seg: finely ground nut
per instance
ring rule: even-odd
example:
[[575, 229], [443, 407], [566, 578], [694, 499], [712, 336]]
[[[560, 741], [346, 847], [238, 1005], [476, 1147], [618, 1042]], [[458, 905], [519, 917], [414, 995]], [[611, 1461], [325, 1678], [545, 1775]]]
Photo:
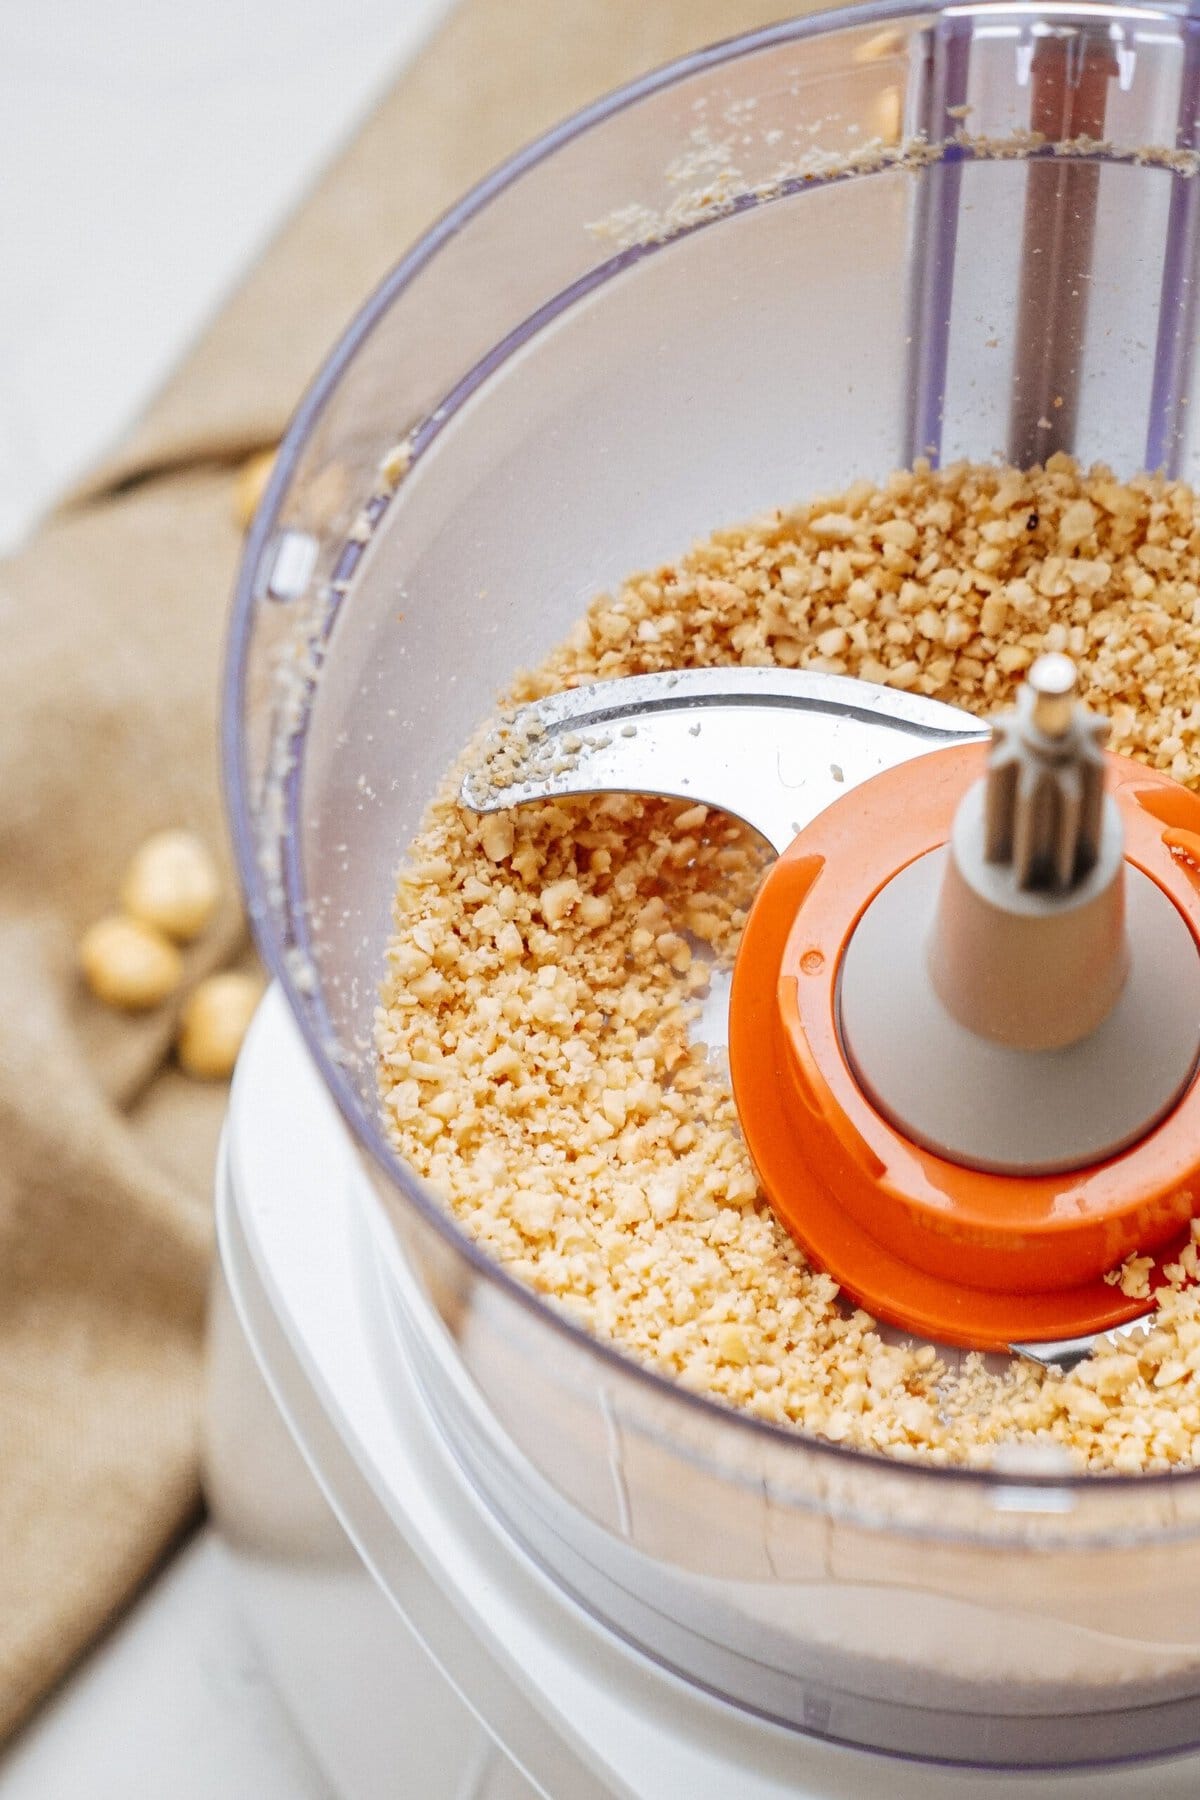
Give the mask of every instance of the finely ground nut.
[[[767, 853], [746, 827], [712, 810], [624, 795], [548, 801], [482, 820], [459, 809], [456, 771], [429, 810], [398, 883], [394, 933], [376, 1026], [382, 1111], [397, 1149], [441, 1195], [463, 1229], [553, 1306], [667, 1378], [767, 1420], [865, 1449], [941, 1463], [986, 1465], [1003, 1444], [1084, 1467], [1132, 1472], [1200, 1461], [1200, 1304], [1196, 1236], [1166, 1274], [1154, 1336], [1103, 1348], [1067, 1380], [1015, 1360], [999, 1374], [978, 1355], [949, 1370], [932, 1345], [894, 1346], [806, 1260], [762, 1196], [743, 1145], [726, 1073], [696, 1040], [699, 1005], [713, 968], [729, 968]], [[1077, 658], [1084, 700], [1111, 719], [1111, 745], [1194, 785], [1200, 767], [1200, 500], [1183, 484], [1145, 475], [1126, 483], [1057, 455], [1042, 469], [926, 465], [715, 533], [682, 556], [597, 599], [554, 654], [511, 684], [508, 706], [598, 679], [720, 664], [828, 668], [988, 713], [1010, 702], [1023, 672], [1044, 648], [1060, 646]], [[1153, 1264], [1135, 1257], [1111, 1277], [1126, 1293], [1149, 1295]]]

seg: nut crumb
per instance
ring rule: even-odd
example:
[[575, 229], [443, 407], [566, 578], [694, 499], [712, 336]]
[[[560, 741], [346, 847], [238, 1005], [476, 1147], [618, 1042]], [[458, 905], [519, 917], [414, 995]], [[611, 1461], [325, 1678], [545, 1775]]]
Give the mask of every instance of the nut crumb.
[[[1133, 1258], [1109, 1279], [1126, 1294], [1158, 1302], [1151, 1336], [1107, 1341], [1068, 1378], [1015, 1360], [1000, 1372], [975, 1354], [948, 1368], [934, 1346], [891, 1343], [799, 1250], [763, 1198], [741, 1139], [727, 1075], [696, 1038], [699, 1004], [715, 970], [729, 969], [765, 858], [751, 832], [710, 808], [628, 795], [553, 799], [481, 819], [458, 806], [455, 775], [429, 809], [401, 877], [376, 1036], [381, 1104], [395, 1147], [441, 1195], [464, 1229], [547, 1300], [661, 1374], [766, 1420], [861, 1448], [949, 1463], [987, 1464], [1007, 1445], [1090, 1469], [1149, 1470], [1197, 1463], [1200, 1440], [1200, 1227], [1176, 1263], [1156, 1278], [1149, 1258]], [[1044, 648], [1065, 649], [1077, 662], [1083, 699], [1112, 719], [1111, 746], [1194, 785], [1200, 772], [1200, 497], [1159, 474], [1125, 481], [1056, 453], [1043, 468], [924, 464], [716, 532], [676, 561], [597, 597], [557, 651], [510, 686], [510, 707], [594, 680], [718, 665], [782, 666], [859, 676], [988, 714], [1010, 701], [1023, 672]]]

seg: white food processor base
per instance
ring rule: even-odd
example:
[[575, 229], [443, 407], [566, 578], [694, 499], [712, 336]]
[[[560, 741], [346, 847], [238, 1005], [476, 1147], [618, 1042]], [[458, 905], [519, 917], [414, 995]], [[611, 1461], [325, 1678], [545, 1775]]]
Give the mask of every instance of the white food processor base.
[[207, 1491], [242, 1611], [278, 1689], [343, 1800], [600, 1800], [608, 1795], [657, 1800], [959, 1800], [1180, 1800], [1200, 1792], [1200, 1758], [1068, 1775], [998, 1775], [892, 1760], [822, 1742], [757, 1719], [673, 1676], [599, 1624], [542, 1573], [467, 1481], [420, 1394], [387, 1311], [383, 1277], [400, 1255], [335, 1109], [310, 1062], [281, 994], [272, 990], [261, 1008], [238, 1068], [217, 1184], [219, 1259], [211, 1321]]

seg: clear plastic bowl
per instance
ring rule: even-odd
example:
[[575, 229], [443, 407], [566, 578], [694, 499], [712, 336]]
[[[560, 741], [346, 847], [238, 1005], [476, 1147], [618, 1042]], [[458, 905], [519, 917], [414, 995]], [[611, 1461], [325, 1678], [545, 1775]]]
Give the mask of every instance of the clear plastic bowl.
[[233, 621], [225, 715], [227, 787], [253, 925], [405, 1249], [415, 1288], [394, 1298], [398, 1333], [444, 1431], [480, 1490], [552, 1575], [623, 1636], [695, 1682], [789, 1726], [902, 1754], [1002, 1766], [1090, 1764], [1167, 1752], [1200, 1740], [1200, 1474], [1072, 1478], [901, 1465], [761, 1424], [669, 1385], [568, 1324], [481, 1254], [390, 1149], [378, 1118], [371, 1041], [396, 866], [430, 795], [512, 671], [547, 652], [598, 590], [725, 521], [927, 456], [1031, 459], [1063, 447], [1127, 473], [1147, 465], [1200, 476], [1190, 391], [1198, 234], [1196, 26], [1177, 8], [997, 4], [916, 11], [889, 3], [774, 28], [686, 59], [599, 103], [512, 159], [435, 226], [364, 306], [299, 408], [245, 552]]

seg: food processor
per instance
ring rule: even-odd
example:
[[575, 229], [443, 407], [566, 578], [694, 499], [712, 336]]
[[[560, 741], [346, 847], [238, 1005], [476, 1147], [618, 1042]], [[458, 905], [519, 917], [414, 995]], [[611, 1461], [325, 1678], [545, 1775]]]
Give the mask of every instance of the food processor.
[[488, 1258], [391, 1148], [377, 1096], [373, 1030], [397, 867], [427, 804], [465, 752], [464, 801], [480, 812], [555, 792], [673, 792], [740, 813], [774, 849], [728, 985], [727, 1055], [741, 1123], [766, 1193], [814, 1261], [893, 1328], [944, 1345], [1066, 1364], [1101, 1331], [1138, 1329], [1149, 1304], [1103, 1278], [1134, 1249], [1168, 1253], [1193, 1212], [1200, 803], [1170, 779], [1107, 752], [1062, 656], [1036, 662], [1014, 710], [993, 725], [921, 696], [799, 670], [690, 670], [579, 689], [494, 721], [497, 690], [564, 637], [594, 594], [721, 524], [920, 460], [1077, 458], [1200, 478], [1190, 407], [1197, 261], [1197, 28], [1184, 8], [990, 3], [921, 9], [885, 4], [778, 26], [685, 59], [604, 100], [516, 156], [435, 226], [365, 305], [299, 408], [247, 544], [233, 615], [225, 717], [228, 796], [255, 934], [275, 978], [238, 1066], [221, 1160], [206, 1468], [211, 1509], [264, 1658], [340, 1794], [569, 1796], [1185, 1795], [1200, 1777], [1200, 1475], [1085, 1475], [1038, 1446], [1006, 1445], [987, 1468], [900, 1461], [776, 1427], [667, 1381], [578, 1327]]

